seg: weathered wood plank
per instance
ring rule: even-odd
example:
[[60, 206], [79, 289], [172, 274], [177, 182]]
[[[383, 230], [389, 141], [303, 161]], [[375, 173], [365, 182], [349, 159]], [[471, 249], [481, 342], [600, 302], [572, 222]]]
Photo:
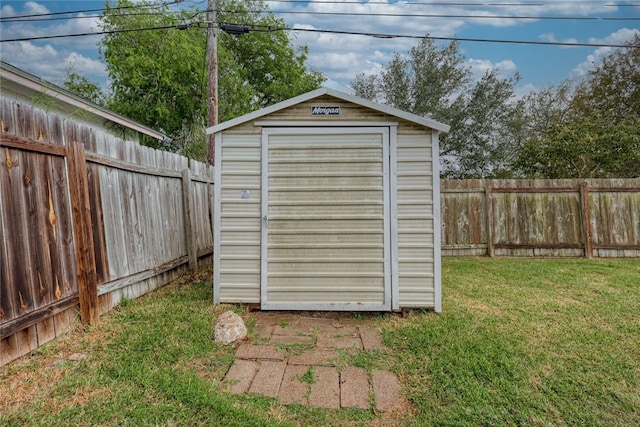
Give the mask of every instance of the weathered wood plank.
[[14, 334], [18, 331], [49, 318], [51, 318], [56, 314], [78, 305], [78, 296], [74, 296], [57, 301], [47, 306], [0, 325], [0, 339]]
[[75, 142], [72, 146], [72, 155], [68, 163], [70, 175], [76, 178], [70, 182], [70, 196], [73, 213], [73, 226], [75, 238], [77, 278], [77, 288], [79, 296], [81, 320], [83, 324], [94, 324], [98, 319], [97, 284], [93, 237], [91, 219], [91, 204], [89, 198], [89, 188], [87, 180], [87, 171], [83, 145]]
[[37, 329], [38, 341], [38, 346], [41, 346], [55, 338], [55, 331], [53, 319], [49, 313], [47, 313], [45, 318], [39, 321], [35, 324]]
[[151, 175], [163, 177], [168, 177], [181, 178], [181, 171], [177, 171], [165, 168], [142, 166], [128, 162], [124, 160], [119, 160], [104, 156], [97, 153], [86, 152], [86, 157], [88, 161], [110, 167], [125, 171], [138, 173], [147, 175]]
[[87, 166], [87, 178], [89, 195], [91, 219], [94, 247], [93, 249], [96, 262], [96, 280], [97, 284], [106, 283], [108, 276], [109, 265], [106, 251], [106, 241], [104, 225], [104, 216], [102, 206], [102, 196], [100, 182], [100, 174], [98, 169], [98, 165], [89, 163]]
[[25, 158], [25, 169], [23, 177], [24, 190], [28, 208], [26, 215], [28, 223], [30, 255], [26, 267], [32, 271], [34, 292], [36, 300], [35, 308], [45, 306], [54, 301], [55, 295], [53, 268], [49, 248], [49, 234], [45, 232], [50, 225], [49, 221], [48, 182], [46, 172], [49, 165], [47, 156], [31, 152]]
[[4, 236], [6, 272], [7, 283], [12, 285], [5, 295], [1, 295], [3, 310], [5, 312], [4, 321], [9, 321], [21, 316], [35, 309], [35, 300], [32, 287], [33, 279], [32, 271], [29, 267], [30, 261], [29, 233], [26, 200], [23, 182], [25, 155], [24, 151], [5, 148], [3, 155], [5, 161], [1, 169], [0, 192], [3, 198], [2, 205]]
[[495, 205], [491, 186], [487, 185], [485, 188], [486, 210], [487, 244], [487, 252], [488, 256], [492, 257], [495, 255], [494, 251], [495, 227], [494, 229], [495, 219], [494, 217], [495, 213]]
[[149, 270], [135, 274], [131, 276], [118, 279], [102, 285], [98, 289], [98, 295], [101, 296], [115, 291], [152, 277], [157, 276], [168, 271], [170, 271], [183, 264], [188, 263], [188, 257], [185, 256], [161, 266], [159, 266]]
[[13, 148], [45, 154], [60, 156], [65, 156], [68, 150], [64, 147], [43, 142], [27, 138], [9, 134], [0, 134], [0, 146], [9, 148]]
[[582, 227], [585, 251], [585, 257], [589, 258], [593, 258], [593, 244], [591, 226], [590, 208], [589, 203], [590, 199], [589, 194], [589, 187], [588, 182], [583, 182], [580, 187], [581, 203], [581, 211]]
[[55, 330], [56, 332], [56, 337], [60, 337], [68, 332], [72, 329], [79, 323], [75, 308], [69, 308], [58, 313], [53, 316]]
[[13, 335], [0, 339], [0, 365], [4, 365], [20, 357], [20, 347], [18, 343], [18, 339], [15, 334], [11, 334]]
[[[69, 192], [70, 185], [66, 162], [62, 158], [49, 157], [47, 169], [47, 190], [50, 194], [49, 203], [49, 223], [47, 229], [49, 240], [49, 248], [51, 256], [53, 276], [54, 296], [56, 300], [77, 293], [77, 273], [75, 253], [74, 230], [71, 208], [72, 209]], [[51, 214], [55, 217], [53, 221]]]
[[182, 195], [183, 197], [182, 202], [184, 213], [184, 232], [186, 239], [187, 252], [189, 260], [189, 266], [192, 270], [197, 268], [197, 259], [196, 242], [194, 234], [195, 228], [192, 219], [192, 185], [190, 177], [190, 170], [187, 168], [182, 171]]

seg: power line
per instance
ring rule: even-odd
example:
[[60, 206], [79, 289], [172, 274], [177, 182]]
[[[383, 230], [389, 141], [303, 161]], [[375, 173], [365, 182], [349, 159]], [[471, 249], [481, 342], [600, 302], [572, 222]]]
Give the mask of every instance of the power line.
[[[256, 13], [319, 15], [339, 16], [398, 17], [454, 18], [461, 19], [467, 18], [472, 19], [511, 19], [534, 20], [567, 20], [590, 21], [639, 21], [640, 17], [596, 17], [574, 16], [538, 16], [516, 15], [472, 15], [450, 14], [382, 13], [341, 11], [337, 12], [325, 12], [309, 10], [261, 10]], [[551, 5], [543, 3], [515, 3], [511, 2], [497, 3], [455, 2], [448, 1], [408, 2], [393, 4], [387, 2], [371, 0], [365, 3], [357, 1], [324, 1], [323, 4], [377, 5], [396, 6], [440, 6], [511, 7], [532, 6], [541, 7]], [[108, 9], [90, 9], [4, 17], [0, 17], [0, 22], [29, 22], [70, 19], [80, 19], [109, 16], [104, 14], [100, 15], [63, 17], [52, 18], [54, 16], [95, 12], [103, 12]], [[175, 0], [156, 4], [124, 6], [110, 9], [115, 10], [137, 8], [157, 8], [179, 3], [184, 0]], [[272, 2], [295, 4], [308, 4], [308, 1], [300, 0], [268, 0]], [[632, 6], [640, 6], [640, 4], [607, 3], [603, 6], [621, 7]], [[218, 13], [236, 13], [239, 11], [219, 9]], [[143, 15], [146, 13], [132, 14], [122, 14], [117, 16]], [[597, 1], [586, 1], [580, 2], [597, 4], [603, 2]], [[552, 3], [556, 6], [562, 2]], [[206, 9], [199, 13], [207, 13]], [[145, 12], [152, 16], [154, 13]], [[27, 19], [29, 18], [41, 18], [39, 19]]]
[[138, 32], [155, 30], [178, 29], [182, 30], [191, 27], [191, 25], [175, 25], [160, 26], [131, 29], [113, 30], [94, 32], [55, 35], [45, 36], [38, 36], [8, 39], [1, 39], [0, 43], [9, 42], [15, 42], [30, 41], [77, 37], [102, 35], [111, 34], [133, 32]]
[[[523, 6], [530, 7], [543, 7], [552, 5], [555, 6], [569, 3], [574, 4], [573, 2], [561, 1], [550, 3], [542, 3], [534, 0], [531, 2], [526, 2], [518, 3], [509, 1], [485, 3], [481, 2], [462, 2], [440, 1], [405, 1], [394, 5], [412, 5], [435, 6], [463, 6], [494, 7], [510, 7], [515, 6], [519, 7]], [[378, 1], [372, 0], [365, 2], [354, 0], [355, 1], [324, 0], [321, 4], [347, 4], [370, 5], [391, 5], [386, 1]], [[610, 7], [633, 7], [640, 6], [640, 3], [633, 4], [625, 3], [617, 3], [607, 2], [600, 0], [586, 0], [579, 2], [582, 4], [599, 4], [604, 3], [603, 6]], [[265, 0], [270, 3], [308, 4], [309, 0]]]
[[[427, 39], [449, 41], [494, 43], [509, 44], [532, 45], [562, 46], [569, 47], [600, 47], [623, 48], [640, 47], [640, 46], [631, 46], [627, 44], [599, 43], [566, 42], [552, 41], [519, 40], [451, 37], [424, 35], [397, 34], [364, 32], [321, 29], [313, 29], [289, 27], [273, 27], [253, 24], [251, 31], [260, 32], [290, 31], [323, 33], [345, 35], [355, 35], [386, 39], [402, 38], [417, 39]], [[1, 39], [0, 43], [43, 40], [72, 37], [92, 36], [121, 33], [171, 29], [206, 28], [202, 26], [204, 23], [192, 23], [190, 24], [182, 24], [119, 30], [112, 30], [96, 32], [27, 37], [10, 39]], [[218, 22], [217, 25], [223, 25], [238, 26], [238, 24], [222, 22]]]
[[[640, 17], [612, 17], [590, 16], [537, 16], [515, 15], [482, 15], [460, 14], [427, 14], [405, 13], [382, 13], [360, 12], [348, 12], [344, 11], [338, 12], [296, 11], [277, 11], [264, 10], [255, 12], [261, 14], [282, 14], [344, 16], [390, 17], [429, 18], [474, 19], [487, 19], [491, 20], [500, 19], [525, 20], [544, 20], [567, 21], [640, 21]], [[33, 19], [24, 19], [27, 17], [12, 17], [0, 22], [36, 22], [74, 19], [103, 18], [111, 16], [147, 16], [164, 15], [156, 12], [142, 12], [137, 13], [110, 15], [77, 16], [73, 17], [56, 17]], [[241, 12], [234, 10], [226, 10], [220, 9], [216, 12], [223, 13], [232, 14]], [[207, 13], [206, 10], [196, 11], [196, 15]]]
[[[509, 15], [473, 15], [445, 14], [387, 13], [355, 12], [348, 12], [344, 11], [338, 12], [297, 11], [263, 11], [259, 13], [290, 14], [311, 15], [348, 16], [386, 17], [405, 17], [428, 18], [453, 18], [462, 19], [466, 18], [471, 19], [509, 19], [532, 20], [565, 20], [588, 21], [640, 21], [640, 17], [603, 17], [549, 16], [531, 16]], [[231, 11], [222, 11], [226, 13]]]
[[118, 14], [96, 15], [89, 15], [65, 17], [42, 17], [31, 19], [32, 18], [13, 17], [0, 21], [0, 23], [36, 23], [43, 22], [64, 20], [83, 19], [91, 19], [111, 17], [121, 17], [144, 16], [167, 16], [163, 13], [159, 12], [138, 12], [136, 13], [122, 13]]
[[631, 46], [627, 44], [601, 43], [562, 42], [548, 41], [495, 39], [477, 38], [451, 37], [424, 35], [424, 36], [401, 34], [378, 33], [349, 31], [333, 30], [283, 27], [275, 28], [264, 27], [263, 29], [255, 29], [251, 31], [261, 31], [265, 32], [280, 31], [293, 31], [306, 32], [325, 33], [347, 35], [357, 35], [385, 39], [401, 38], [418, 39], [427, 39], [447, 41], [474, 42], [512, 44], [533, 45], [561, 46], [570, 47], [600, 47], [623, 48], [640, 48], [640, 46]]
[[[101, 8], [99, 9], [90, 9], [69, 11], [53, 12], [26, 15], [22, 15], [5, 17], [0, 17], [0, 22], [10, 22], [14, 20], [22, 18], [43, 17], [55, 16], [69, 14], [89, 13], [96, 12], [103, 12], [108, 9]], [[147, 8], [151, 9], [155, 8], [164, 7], [179, 3], [183, 0], [174, 0], [156, 4], [147, 4], [126, 6], [122, 6], [111, 8], [108, 10], [115, 10], [139, 8]], [[78, 18], [79, 17], [71, 17], [67, 19]]]

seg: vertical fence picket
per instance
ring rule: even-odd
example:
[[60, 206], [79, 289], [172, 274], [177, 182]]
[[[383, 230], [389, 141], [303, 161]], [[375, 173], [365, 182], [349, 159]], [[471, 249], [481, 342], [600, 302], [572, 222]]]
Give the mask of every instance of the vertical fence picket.
[[73, 211], [73, 221], [76, 239], [76, 250], [78, 277], [78, 292], [79, 296], [81, 320], [83, 324], [92, 324], [96, 322], [98, 314], [97, 279], [91, 218], [89, 194], [89, 187], [87, 179], [87, 170], [83, 144], [74, 141], [71, 146], [70, 176], [75, 177], [70, 183], [70, 189]]
[[197, 260], [196, 239], [194, 235], [194, 225], [192, 221], [192, 204], [193, 204], [191, 195], [192, 191], [191, 175], [189, 167], [182, 170], [182, 190], [183, 198], [184, 222], [185, 228], [184, 232], [186, 240], [186, 244], [189, 262], [189, 267], [193, 269], [197, 268]]
[[486, 234], [487, 238], [487, 255], [493, 258], [494, 254], [494, 249], [493, 245], [494, 237], [494, 206], [491, 185], [486, 185], [485, 188], [486, 219], [486, 224], [487, 230]]
[[585, 249], [585, 258], [593, 258], [593, 245], [591, 225], [589, 185], [586, 181], [581, 183], [580, 187], [581, 203], [581, 209], [582, 227]]

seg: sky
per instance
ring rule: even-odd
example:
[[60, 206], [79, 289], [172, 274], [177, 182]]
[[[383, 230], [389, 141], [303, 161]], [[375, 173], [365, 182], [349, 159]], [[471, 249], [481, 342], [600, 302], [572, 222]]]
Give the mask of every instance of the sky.
[[[505, 78], [518, 73], [521, 79], [516, 89], [518, 96], [571, 79], [578, 79], [614, 48], [591, 46], [582, 47], [536, 44], [550, 42], [619, 45], [631, 39], [640, 29], [640, 1], [550, 0], [321, 0], [314, 1], [281, 0], [265, 2], [272, 11], [292, 28], [371, 34], [400, 35], [412, 36], [405, 38], [384, 38], [361, 35], [300, 31], [289, 32], [295, 44], [308, 46], [308, 65], [324, 74], [327, 79], [326, 86], [350, 93], [349, 85], [358, 73], [377, 74], [392, 58], [395, 53], [406, 54], [425, 34], [433, 37], [532, 42], [519, 44], [494, 42], [462, 41], [459, 47], [474, 75], [477, 79], [489, 68], [497, 67]], [[108, 81], [104, 63], [100, 60], [98, 47], [100, 36], [77, 37], [0, 43], [0, 57], [4, 61], [56, 84], [62, 84], [67, 66], [71, 63], [73, 70], [106, 88]], [[100, 32], [100, 11], [49, 16], [71, 18], [36, 22], [34, 17], [20, 21], [10, 19], [16, 16], [102, 9], [105, 1], [82, 0], [68, 1], [14, 1], [0, 0], [0, 40], [66, 34]], [[206, 9], [207, 0], [184, 0], [181, 4]]]

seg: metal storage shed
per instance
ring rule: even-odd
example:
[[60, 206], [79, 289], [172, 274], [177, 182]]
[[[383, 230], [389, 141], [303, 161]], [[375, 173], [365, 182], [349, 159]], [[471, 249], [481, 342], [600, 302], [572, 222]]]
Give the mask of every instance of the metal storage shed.
[[317, 310], [386, 311], [420, 307], [441, 310], [438, 136], [449, 129], [447, 125], [330, 89], [322, 88], [209, 128], [206, 133], [216, 133], [216, 183], [214, 201], [214, 303], [257, 303], [264, 310]]

